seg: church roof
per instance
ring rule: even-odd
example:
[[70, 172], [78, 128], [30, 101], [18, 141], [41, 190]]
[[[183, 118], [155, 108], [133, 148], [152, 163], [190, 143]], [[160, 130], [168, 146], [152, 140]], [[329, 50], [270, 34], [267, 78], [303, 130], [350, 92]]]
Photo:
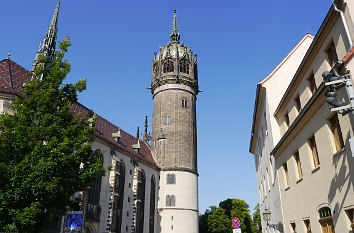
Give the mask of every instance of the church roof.
[[32, 73], [21, 66], [11, 60], [12, 59], [7, 58], [1, 61], [0, 62], [0, 92], [14, 94], [22, 97], [23, 96], [23, 84], [27, 81], [32, 78]]
[[[108, 143], [121, 150], [130, 154], [134, 158], [140, 161], [144, 161], [156, 168], [159, 168], [153, 158], [151, 151], [149, 147], [146, 143], [142, 142], [140, 143], [141, 149], [140, 147], [139, 153], [135, 151], [132, 145], [137, 143], [138, 139], [124, 131], [120, 129], [121, 133], [120, 143], [116, 142], [112, 136], [112, 134], [118, 131], [120, 128], [102, 117], [98, 116], [96, 123], [96, 127], [95, 136], [100, 139]], [[21, 97], [24, 97], [23, 84], [27, 81], [31, 79], [32, 73], [19, 65], [10, 59], [8, 58], [0, 61], [0, 93], [9, 93], [14, 94]], [[72, 111], [76, 113], [82, 112], [85, 116], [88, 112], [90, 110], [80, 103], [76, 103], [72, 107]]]

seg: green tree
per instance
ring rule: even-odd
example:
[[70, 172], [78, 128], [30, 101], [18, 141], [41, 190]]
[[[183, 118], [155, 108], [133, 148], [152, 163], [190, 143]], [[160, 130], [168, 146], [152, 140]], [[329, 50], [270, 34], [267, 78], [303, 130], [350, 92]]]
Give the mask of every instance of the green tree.
[[209, 233], [207, 219], [208, 221], [208, 217], [210, 214], [210, 209], [206, 209], [205, 213], [200, 215], [199, 218], [199, 233]]
[[230, 233], [232, 232], [231, 223], [230, 219], [228, 217], [225, 213], [225, 210], [222, 208], [214, 206], [211, 206], [211, 210], [209, 215], [207, 219], [208, 229], [209, 232], [212, 233]]
[[243, 233], [251, 233], [256, 232], [256, 229], [251, 217], [249, 208], [248, 204], [244, 201], [239, 199], [228, 199], [220, 203], [219, 206], [225, 209], [227, 214], [228, 212], [229, 214], [228, 218], [232, 219], [236, 216], [240, 221], [240, 226], [242, 230]]
[[[92, 111], [88, 116], [74, 115], [70, 111], [72, 104], [77, 101], [77, 93], [86, 89], [86, 80], [81, 80], [74, 84], [63, 84], [63, 81], [70, 70], [70, 63], [63, 58], [70, 45], [70, 41], [67, 37], [60, 45], [53, 58], [48, 64], [37, 66], [34, 72], [35, 78], [27, 82], [24, 87], [26, 98], [17, 100], [12, 104], [15, 111], [14, 115], [0, 114], [0, 231], [25, 233], [34, 232], [41, 232], [46, 225], [65, 213], [66, 207], [74, 205], [73, 194], [81, 190], [85, 190], [95, 178], [104, 174], [99, 155], [94, 154], [91, 145], [93, 138], [94, 127], [88, 119], [92, 116]], [[40, 57], [41, 65], [48, 61], [46, 57]]]
[[257, 224], [259, 228], [258, 232], [262, 232], [261, 217], [259, 206], [259, 203], [255, 206], [253, 214], [252, 218], [253, 216], [253, 220], [255, 227]]

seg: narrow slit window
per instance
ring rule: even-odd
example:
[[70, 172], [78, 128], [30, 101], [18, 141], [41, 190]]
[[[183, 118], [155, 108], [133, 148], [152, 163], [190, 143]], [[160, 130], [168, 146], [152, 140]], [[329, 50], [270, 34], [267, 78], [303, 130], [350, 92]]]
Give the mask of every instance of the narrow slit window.
[[340, 126], [337, 113], [334, 116], [329, 119], [330, 126], [333, 136], [335, 144], [336, 150], [336, 152], [340, 151], [344, 146], [344, 143]]
[[299, 153], [297, 150], [294, 154], [294, 158], [296, 163], [297, 171], [298, 179], [301, 179], [303, 176], [302, 172], [301, 163], [299, 155]]
[[297, 97], [295, 99], [295, 106], [299, 114], [301, 112], [302, 108], [301, 109], [301, 104], [299, 95], [297, 95]]
[[318, 157], [318, 152], [315, 139], [314, 135], [312, 136], [308, 139], [308, 143], [311, 150], [313, 160], [313, 164], [315, 168], [320, 165], [319, 156]]
[[289, 181], [288, 168], [286, 163], [285, 163], [281, 166], [283, 166], [284, 176], [285, 180], [285, 184], [286, 188], [289, 187]]

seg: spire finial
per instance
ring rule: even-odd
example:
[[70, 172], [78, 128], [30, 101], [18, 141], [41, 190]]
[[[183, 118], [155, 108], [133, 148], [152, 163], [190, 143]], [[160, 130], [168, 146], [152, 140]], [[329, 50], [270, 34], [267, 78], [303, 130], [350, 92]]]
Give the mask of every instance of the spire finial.
[[55, 52], [56, 46], [57, 34], [58, 30], [57, 23], [58, 25], [58, 20], [60, 5], [61, 0], [58, 0], [56, 8], [50, 25], [47, 30], [46, 35], [37, 52], [32, 69], [33, 71], [36, 66], [37, 66], [39, 62], [38, 61], [39, 56], [44, 55], [42, 56], [47, 56], [49, 62], [53, 57]]
[[172, 30], [170, 34], [170, 42], [175, 43], [179, 43], [180, 38], [180, 34], [178, 28], [177, 22], [176, 9], [174, 9], [174, 13], [173, 24]]

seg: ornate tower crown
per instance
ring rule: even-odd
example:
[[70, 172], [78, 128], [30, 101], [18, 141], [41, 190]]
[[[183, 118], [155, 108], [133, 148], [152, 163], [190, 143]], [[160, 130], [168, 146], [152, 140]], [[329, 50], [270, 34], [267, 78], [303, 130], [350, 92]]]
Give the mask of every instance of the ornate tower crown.
[[180, 34], [178, 28], [177, 21], [176, 10], [174, 10], [174, 16], [173, 21], [172, 30], [170, 34], [170, 42], [163, 47], [161, 47], [158, 54], [154, 53], [153, 65], [152, 68], [151, 89], [153, 94], [154, 94], [165, 87], [158, 88], [163, 85], [167, 84], [176, 84], [181, 85], [189, 90], [195, 94], [199, 92], [198, 85], [197, 62], [196, 54], [193, 56], [192, 50], [183, 44], [185, 43], [180, 44]]

